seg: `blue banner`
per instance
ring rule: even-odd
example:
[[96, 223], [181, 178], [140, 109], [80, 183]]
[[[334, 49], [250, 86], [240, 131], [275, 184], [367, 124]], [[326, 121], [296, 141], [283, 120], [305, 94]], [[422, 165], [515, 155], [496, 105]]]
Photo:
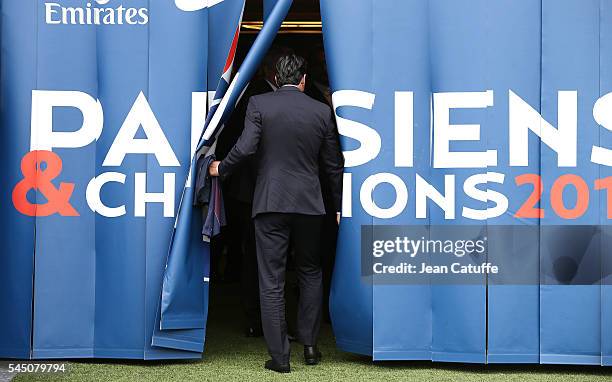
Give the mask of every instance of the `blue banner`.
[[[541, 266], [544, 277], [553, 277], [560, 281], [540, 286], [540, 347], [542, 363], [566, 363], [601, 364], [600, 330], [601, 326], [601, 290], [599, 280], [591, 285], [565, 285], [565, 277], [579, 277], [592, 258], [599, 267], [600, 261], [598, 254], [610, 255], [601, 251], [597, 230], [579, 226], [579, 224], [600, 224], [600, 210], [605, 207], [599, 200], [600, 193], [593, 193], [589, 199], [589, 208], [582, 216], [569, 221], [553, 214], [552, 207], [545, 208], [546, 215], [541, 220], [541, 225], [566, 224], [578, 226], [562, 228], [541, 237], [540, 248]], [[601, 89], [600, 76], [600, 7], [603, 2], [596, 0], [578, 2], [565, 0], [559, 1], [542, 0], [542, 64], [541, 94], [542, 116], [548, 121], [556, 121], [561, 112], [558, 108], [558, 90], [577, 89], [577, 122], [579, 127], [578, 148], [589, 148], [606, 142], [600, 140], [599, 127], [593, 118], [593, 106], [599, 97], [612, 89]], [[541, 176], [544, 184], [550, 184], [563, 175], [577, 173], [575, 168], [558, 168], [556, 153], [543, 146], [541, 154]], [[606, 173], [599, 166], [591, 162], [591, 150], [578, 150], [577, 165], [582, 179], [589, 185]], [[570, 206], [578, 204], [575, 193], [569, 193], [565, 203]], [[552, 188], [543, 187], [542, 200], [551, 200]], [[561, 269], [565, 262], [567, 270]], [[601, 224], [610, 224], [605, 220]]]
[[[607, 249], [612, 245], [612, 134], [612, 7], [606, 0], [376, 0], [321, 0], [324, 41], [338, 127], [346, 160], [342, 219], [330, 304], [335, 335], [339, 349], [372, 356], [374, 360], [423, 360], [486, 363], [527, 363], [612, 364], [612, 263]], [[1, 5], [0, 113], [1, 159], [6, 171], [0, 182], [3, 201], [0, 267], [0, 358], [121, 358], [148, 359], [199, 358], [204, 350], [210, 275], [210, 246], [202, 240], [201, 212], [192, 205], [197, 157], [213, 153], [217, 137], [267, 51], [291, 5], [291, 0], [265, 1], [266, 24], [237, 72], [232, 71], [244, 0], [191, 1], [107, 0], [2, 0]]]
[[[337, 253], [330, 297], [330, 311], [337, 345], [342, 350], [362, 354], [371, 355], [373, 351], [373, 293], [371, 283], [361, 279], [360, 259], [357, 255], [360, 251], [359, 241], [353, 239], [359, 237], [361, 225], [372, 225], [372, 218], [359, 208], [353, 211], [350, 222], [345, 219], [340, 226]], [[321, 8], [326, 58], [331, 87], [335, 90], [352, 89], [360, 91], [371, 91], [373, 85], [372, 76], [373, 64], [372, 55], [366, 53], [371, 47], [373, 42], [370, 30], [362, 26], [371, 24], [372, 3], [368, 1], [356, 6], [352, 0], [335, 0], [333, 1], [321, 1]], [[355, 107], [347, 105], [336, 95], [334, 102], [338, 122], [343, 118], [350, 118], [366, 124], [371, 124], [372, 117], [368, 111], [371, 107], [370, 97], [366, 94], [359, 98], [359, 105]], [[375, 167], [365, 163], [360, 171], [352, 174], [354, 181], [363, 182], [369, 172], [375, 173]], [[343, 150], [352, 149], [356, 147], [352, 141], [344, 141]], [[349, 189], [352, 198], [356, 200], [359, 196], [358, 191]], [[358, 93], [339, 93], [350, 96]], [[344, 193], [346, 199], [347, 191], [346, 186]], [[353, 238], [347, 240], [341, 238]]]
[[[533, 191], [528, 188], [504, 187], [517, 197], [509, 199], [508, 213], [497, 218], [500, 224], [512, 225], [517, 228], [506, 235], [497, 235], [489, 229], [489, 245], [488, 260], [494, 263], [502, 262], [514, 272], [525, 274], [529, 285], [514, 285], [503, 283], [488, 286], [487, 314], [488, 326], [487, 363], [539, 363], [539, 249], [538, 234], [540, 219], [523, 219], [514, 217]], [[536, 111], [540, 113], [541, 51], [541, 4], [537, 2], [498, 1], [488, 6], [487, 17], [497, 20], [495, 27], [488, 26], [485, 37], [488, 45], [508, 47], [505, 49], [486, 49], [488, 65], [487, 78], [496, 94], [495, 107], [488, 115], [487, 122], [495, 126], [506, 126], [511, 108], [504, 98], [510, 88], [518, 94]], [[510, 180], [525, 173], [540, 173], [540, 143], [535, 139], [529, 139], [527, 150], [533, 159], [524, 167], [507, 167], [503, 169]], [[498, 149], [498, 155], [503, 158], [509, 157], [509, 138], [507, 134], [496, 134], [494, 130], [486, 134], [487, 143]], [[527, 231], [533, 233], [525, 238]]]
[[[602, 365], [608, 366], [612, 366], [612, 259], [608, 256], [603, 256], [602, 261], [601, 300], [601, 347]], [[600, 95], [605, 94], [604, 89], [612, 89], [612, 39], [605, 38], [612, 35], [612, 5], [608, 2], [602, 2], [600, 9], [600, 64], [600, 87], [599, 91]], [[612, 248], [612, 231], [608, 225], [600, 238], [600, 248]], [[601, 198], [599, 219], [602, 225], [608, 218], [607, 213], [609, 206], [604, 198]], [[600, 131], [599, 138], [602, 142], [611, 140], [605, 131]]]
[[[0, 298], [0, 356], [19, 358], [199, 358], [202, 354], [151, 347], [166, 260], [180, 195], [206, 114], [209, 25], [207, 4], [195, 1], [150, 2], [146, 0], [76, 1], [7, 1], [2, 1], [2, 68], [0, 92], [2, 101], [2, 156], [6, 171], [0, 189], [7, 204], [2, 216], [4, 254], [0, 259], [2, 271]], [[210, 61], [223, 66], [227, 54]], [[221, 28], [222, 35], [234, 33]]]
[[[29, 151], [30, 142], [29, 134], [14, 134], [21, 131], [26, 132], [31, 128], [29, 122], [31, 90], [36, 88], [36, 40], [33, 35], [37, 22], [36, 2], [4, 1], [0, 3], [1, 21], [0, 102], [0, 140], [2, 147], [0, 154], [5, 175], [0, 178], [0, 194], [3, 201], [10, 201], [13, 187], [21, 177], [20, 167], [21, 155], [15, 154]], [[30, 218], [25, 218], [15, 209], [6, 207], [0, 216], [1, 222], [0, 239], [3, 244], [3, 250], [0, 258], [0, 357], [26, 358], [30, 357], [31, 345], [33, 275], [35, 232], [35, 221]]]
[[[372, 10], [372, 24], [380, 26], [380, 33], [372, 34], [372, 80], [374, 94], [380, 95], [375, 99], [372, 114], [374, 121], [380, 121], [390, 115], [394, 115], [396, 107], [404, 109], [413, 106], [421, 110], [428, 110], [431, 85], [428, 80], [430, 67], [426, 64], [429, 60], [429, 52], [424, 43], [423, 31], [427, 21], [427, 3], [420, 1], [389, 1], [384, 4], [375, 4]], [[374, 275], [374, 284], [372, 289], [373, 319], [373, 360], [412, 359], [431, 359], [432, 323], [432, 291], [429, 285], [379, 285], [376, 281], [378, 275]], [[413, 114], [415, 146], [423, 148], [423, 155], [429, 139], [429, 112]], [[410, 207], [408, 212], [389, 219], [373, 218], [372, 225], [392, 224], [400, 225], [421, 224], [414, 217], [414, 208]], [[415, 174], [429, 171], [426, 164], [422, 162], [397, 174], [406, 184], [414, 183]], [[386, 169], [388, 163], [393, 163], [393, 149], [389, 150], [383, 149], [380, 156], [373, 162], [372, 173]], [[381, 187], [373, 193], [381, 205], [393, 205], [393, 193]], [[395, 142], [394, 129], [380, 130], [381, 142]], [[389, 91], [390, 85], [400, 89], [415, 89], [412, 96], [403, 95], [399, 98]], [[401, 4], [406, 12], [396, 13], [392, 10]], [[404, 44], [411, 45], [412, 49], [396, 49]], [[397, 72], [406, 72], [401, 78], [395, 77]], [[411, 70], [406, 70], [406, 63], [411, 63]], [[381, 238], [375, 234], [375, 239]]]
[[230, 84], [244, 0], [202, 1], [95, 0], [29, 1], [2, 1], [2, 63], [1, 86], [2, 156], [8, 172], [1, 182], [1, 194], [13, 204], [2, 215], [4, 251], [0, 287], [0, 356], [19, 358], [124, 358], [147, 359], [200, 358], [203, 350], [208, 304], [210, 245], [203, 242], [200, 211], [193, 206], [190, 171], [197, 152], [206, 154], [257, 68], [288, 11], [291, 0], [280, 1], [271, 11], [269, 21]]
[[[343, 350], [372, 355], [375, 360], [402, 359], [487, 363], [554, 363], [597, 364], [609, 362], [608, 298], [609, 262], [605, 249], [610, 237], [610, 124], [607, 109], [611, 100], [607, 69], [609, 9], [605, 1], [397, 1], [393, 0], [350, 2], [331, 0], [321, 2], [325, 46], [337, 120], [347, 164], [341, 229], [330, 307], [338, 346]], [[411, 258], [420, 259], [421, 271], [414, 271], [410, 262], [399, 257], [413, 249]], [[389, 241], [390, 225], [406, 234]], [[455, 255], [456, 264], [439, 257], [439, 252]], [[483, 251], [474, 251], [474, 245], [483, 245]]]
[[[206, 322], [208, 313], [208, 291], [210, 272], [210, 243], [204, 242], [201, 234], [203, 224], [202, 215], [193, 204], [192, 193], [195, 176], [193, 172], [187, 181], [191, 186], [182, 194], [179, 209], [179, 216], [189, 216], [188, 224], [175, 225], [177, 228], [171, 240], [170, 249], [165, 268], [159, 304], [152, 342], [152, 346], [196, 352], [203, 352]], [[241, 20], [244, 7], [244, 0], [234, 0], [224, 2], [208, 10], [208, 87], [217, 86], [222, 89], [227, 89], [226, 80], [231, 74]], [[191, 153], [194, 162], [195, 148], [205, 125], [205, 120], [193, 121]], [[208, 120], [218, 105], [213, 98], [209, 104]], [[206, 104], [206, 99], [212, 90], [208, 90], [204, 97], [199, 98], [200, 105]], [[171, 255], [177, 253], [184, 256]], [[169, 227], [171, 231], [175, 228]]]

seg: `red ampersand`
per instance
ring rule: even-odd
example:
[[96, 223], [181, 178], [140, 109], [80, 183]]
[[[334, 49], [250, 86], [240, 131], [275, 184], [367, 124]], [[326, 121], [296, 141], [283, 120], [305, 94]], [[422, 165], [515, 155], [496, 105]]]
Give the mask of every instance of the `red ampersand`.
[[[48, 216], [58, 213], [62, 216], [79, 216], [79, 214], [69, 202], [75, 187], [73, 183], [61, 183], [57, 189], [51, 181], [57, 177], [62, 171], [62, 160], [58, 155], [50, 151], [32, 151], [24, 156], [21, 163], [21, 171], [24, 177], [15, 187], [12, 194], [12, 198], [15, 208], [21, 213], [28, 216]], [[27, 194], [29, 190], [38, 190], [47, 199], [47, 203], [41, 204], [34, 204], [29, 202], [27, 198]], [[44, 169], [41, 167], [42, 163], [47, 163]]]

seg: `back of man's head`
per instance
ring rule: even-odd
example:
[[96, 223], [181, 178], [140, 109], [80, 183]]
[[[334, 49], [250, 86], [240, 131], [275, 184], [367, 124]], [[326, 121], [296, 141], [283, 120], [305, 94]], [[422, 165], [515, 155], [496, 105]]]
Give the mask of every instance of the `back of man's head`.
[[264, 75], [264, 78], [274, 83], [276, 74], [276, 64], [279, 58], [286, 55], [293, 54], [294, 52], [292, 49], [283, 45], [273, 44], [268, 51], [267, 55], [265, 56], [261, 67]]
[[276, 81], [278, 86], [291, 85], [299, 85], [307, 70], [307, 64], [305, 59], [295, 54], [291, 54], [280, 57], [276, 64]]

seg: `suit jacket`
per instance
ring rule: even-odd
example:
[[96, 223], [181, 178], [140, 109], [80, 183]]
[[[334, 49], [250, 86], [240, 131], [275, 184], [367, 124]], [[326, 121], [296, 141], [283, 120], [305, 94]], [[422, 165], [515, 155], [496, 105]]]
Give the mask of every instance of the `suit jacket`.
[[[231, 116], [225, 127], [219, 136], [215, 153], [220, 160], [224, 159], [231, 149], [236, 143], [243, 131], [248, 101], [252, 96], [267, 93], [275, 90], [262, 78], [258, 78], [251, 82]], [[224, 179], [223, 184], [224, 194], [230, 198], [245, 203], [252, 204], [256, 178], [256, 165], [253, 159], [240, 164], [232, 174], [232, 175]]]
[[247, 109], [244, 131], [233, 148], [219, 166], [219, 173], [222, 178], [229, 176], [245, 159], [257, 156], [257, 177], [255, 189], [252, 215], [269, 212], [320, 215], [325, 214], [325, 210], [319, 177], [320, 169], [328, 179], [336, 211], [340, 211], [342, 191], [342, 176], [344, 163], [338, 143], [331, 108], [309, 97], [292, 86], [283, 86], [275, 92], [251, 97]]

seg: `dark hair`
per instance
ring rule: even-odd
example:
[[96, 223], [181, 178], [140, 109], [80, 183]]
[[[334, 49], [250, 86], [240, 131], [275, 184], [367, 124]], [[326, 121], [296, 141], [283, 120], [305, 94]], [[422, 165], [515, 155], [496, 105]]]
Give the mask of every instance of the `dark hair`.
[[276, 80], [278, 86], [291, 85], [298, 85], [307, 70], [307, 64], [305, 59], [295, 54], [291, 54], [280, 57], [276, 64]]

